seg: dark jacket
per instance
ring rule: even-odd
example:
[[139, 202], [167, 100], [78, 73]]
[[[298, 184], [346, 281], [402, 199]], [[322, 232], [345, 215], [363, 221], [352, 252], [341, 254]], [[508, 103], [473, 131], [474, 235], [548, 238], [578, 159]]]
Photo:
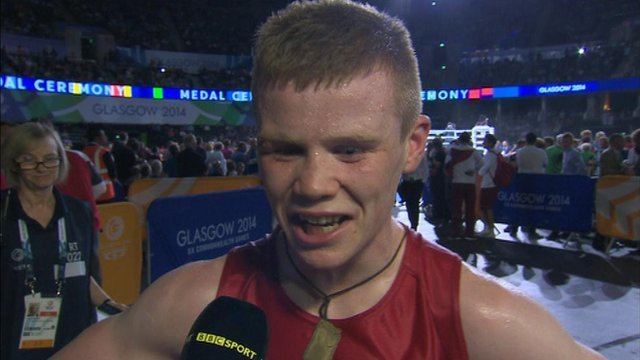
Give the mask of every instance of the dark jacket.
[[[54, 189], [56, 204], [53, 217], [46, 229], [26, 215], [19, 201], [15, 190], [3, 191], [0, 198], [2, 206], [2, 291], [0, 298], [2, 313], [0, 317], [2, 333], [2, 359], [42, 359], [47, 358], [72, 340], [86, 328], [96, 321], [96, 313], [90, 299], [90, 279], [92, 274], [97, 274], [99, 267], [95, 256], [96, 234], [93, 227], [91, 211], [85, 202], [62, 194]], [[25, 273], [18, 224], [20, 218], [27, 226], [33, 257], [33, 266], [37, 280], [37, 290], [44, 296], [55, 296], [55, 282], [53, 276], [53, 265], [59, 263], [58, 248], [58, 223], [60, 218], [64, 218], [68, 245], [66, 264], [73, 262], [77, 271], [68, 273], [63, 286], [61, 316], [58, 326], [54, 348], [27, 350], [18, 350], [18, 344], [24, 316], [24, 296], [29, 292], [25, 284]], [[79, 267], [84, 269], [84, 275], [78, 272]]]

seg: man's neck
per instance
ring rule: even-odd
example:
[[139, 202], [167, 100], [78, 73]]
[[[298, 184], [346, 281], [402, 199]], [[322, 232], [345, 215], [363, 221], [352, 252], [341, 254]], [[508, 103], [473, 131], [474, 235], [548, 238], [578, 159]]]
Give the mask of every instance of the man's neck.
[[[335, 269], [324, 269], [320, 271], [304, 266], [296, 257], [295, 253], [291, 250], [291, 257], [302, 274], [316, 287], [328, 295], [350, 287], [366, 279], [382, 269], [393, 259], [389, 267], [366, 283], [336, 298], [332, 303], [338, 304], [356, 294], [366, 290], [367, 296], [371, 295], [372, 304], [361, 303], [364, 311], [371, 306], [388, 291], [400, 267], [404, 250], [404, 243], [395, 259], [393, 257], [404, 236], [404, 229], [393, 223], [391, 228], [370, 244], [347, 263]], [[299, 276], [288, 257], [284, 243], [284, 234], [278, 241], [278, 260], [281, 282], [288, 296], [301, 307], [306, 308], [305, 304], [314, 303], [308, 310], [313, 313], [316, 305], [321, 302], [321, 295], [317, 294], [307, 282]], [[337, 309], [330, 307], [330, 313]]]

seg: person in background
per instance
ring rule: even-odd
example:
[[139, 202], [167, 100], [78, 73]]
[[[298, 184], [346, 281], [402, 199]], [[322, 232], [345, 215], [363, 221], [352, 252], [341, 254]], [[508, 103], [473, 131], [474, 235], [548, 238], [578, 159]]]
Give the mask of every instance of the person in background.
[[546, 151], [536, 146], [537, 138], [535, 133], [530, 132], [525, 136], [526, 145], [519, 149], [516, 154], [516, 160], [518, 173], [535, 174], [541, 174], [545, 173], [548, 160]]
[[137, 162], [137, 157], [133, 150], [128, 146], [129, 138], [128, 133], [123, 131], [116, 134], [111, 151], [115, 161], [117, 178], [122, 188], [122, 195], [127, 196], [129, 186], [132, 180]]
[[597, 138], [596, 145], [596, 167], [595, 174], [596, 176], [600, 176], [600, 161], [602, 153], [605, 150], [609, 147], [609, 138], [603, 134], [603, 135]]
[[233, 160], [229, 159], [227, 161], [227, 175], [225, 176], [238, 176], [237, 167], [236, 163]]
[[222, 142], [224, 147], [223, 148], [221, 151], [226, 159], [228, 160], [231, 159], [231, 156], [234, 152], [233, 148], [231, 146], [231, 141], [227, 139], [224, 139]]
[[562, 140], [561, 142], [563, 150], [563, 158], [561, 174], [564, 175], [582, 175], [586, 176], [586, 166], [580, 153], [576, 150], [574, 140], [573, 134], [567, 132], [562, 135]]
[[[10, 188], [2, 192], [2, 234], [3, 238], [1, 307], [2, 343], [2, 359], [43, 359], [49, 357], [72, 340], [96, 320], [95, 307], [111, 302], [113, 306], [125, 310], [126, 306], [112, 301], [99, 285], [95, 278], [99, 275], [98, 261], [95, 252], [96, 234], [90, 209], [84, 201], [62, 194], [55, 188], [67, 175], [69, 165], [62, 142], [54, 129], [41, 123], [29, 122], [16, 127], [11, 137], [2, 144], [2, 168], [6, 170]], [[38, 325], [37, 317], [44, 322], [44, 314], [34, 309], [46, 306], [53, 306], [51, 310], [57, 312], [57, 325], [53, 331], [48, 332], [48, 341], [36, 342], [31, 334]], [[25, 316], [30, 316], [32, 321], [24, 321]], [[30, 328], [22, 326], [29, 323]]]
[[245, 163], [239, 162], [241, 163], [237, 163], [236, 170], [237, 176], [244, 176], [246, 168]]
[[616, 133], [610, 135], [609, 140], [609, 147], [604, 150], [601, 155], [599, 161], [600, 176], [613, 175], [622, 175], [626, 173], [626, 169], [623, 165], [623, 160], [624, 160], [622, 152], [624, 147], [624, 138], [622, 134]]
[[581, 144], [586, 143], [591, 143], [592, 141], [592, 131], [587, 129], [580, 131], [580, 142]]
[[[520, 174], [545, 174], [548, 161], [547, 154], [544, 149], [539, 148], [536, 144], [538, 138], [536, 134], [532, 132], [528, 132], [525, 137], [526, 145], [519, 149], [516, 154], [516, 162], [517, 172]], [[525, 227], [523, 226], [524, 231], [529, 239], [530, 240], [537, 240], [541, 238], [534, 227], [529, 226]], [[510, 225], [506, 231], [508, 231], [512, 237], [517, 237], [517, 225]]]
[[140, 169], [140, 179], [144, 179], [152, 177], [151, 176], [152, 170], [150, 164], [146, 161], [142, 161], [138, 166]]
[[594, 152], [595, 150], [596, 154], [600, 152], [606, 148], [607, 147], [604, 148], [600, 147], [599, 140], [603, 137], [607, 137], [605, 132], [601, 131], [597, 131], [594, 137], [595, 141], [593, 142], [594, 148]]
[[428, 161], [424, 155], [415, 171], [408, 173], [402, 175], [399, 187], [399, 192], [402, 193], [402, 198], [405, 200], [407, 212], [411, 227], [414, 231], [418, 229], [420, 214], [420, 202], [425, 184], [425, 182], [429, 177]]
[[210, 155], [212, 163], [218, 162], [220, 167], [216, 172], [216, 176], [227, 176], [227, 160], [222, 152], [224, 146], [221, 142], [217, 141], [213, 145], [213, 151]]
[[201, 155], [197, 149], [197, 145], [196, 136], [189, 134], [184, 137], [184, 143], [185, 149], [181, 151], [177, 158], [177, 177], [195, 177], [206, 176], [207, 168], [205, 162], [205, 158]]
[[95, 199], [106, 191], [106, 187], [104, 182], [97, 172], [89, 158], [83, 152], [72, 150], [65, 150], [65, 154], [69, 165], [69, 170], [73, 175], [67, 177], [55, 186], [64, 194], [71, 196], [87, 202], [91, 209], [93, 217], [93, 223], [96, 230], [101, 229], [101, 223]]
[[213, 163], [210, 172], [210, 176], [227, 176], [222, 174], [224, 174], [221, 163], [222, 162], [218, 161]]
[[201, 136], [197, 136], [196, 139], [196, 144], [197, 144], [195, 148], [196, 151], [201, 157], [206, 159], [206, 153], [207, 149], [206, 149], [205, 145], [210, 144], [204, 142], [202, 137]]
[[180, 152], [180, 148], [178, 144], [172, 141], [168, 146], [168, 154], [167, 158], [163, 161], [163, 167], [168, 177], [172, 178], [178, 176], [177, 163], [177, 158]]
[[[227, 171], [227, 161], [222, 152], [223, 144], [217, 141], [213, 143], [212, 150], [207, 153], [207, 157], [206, 161], [209, 168], [209, 173], [215, 176], [225, 176]], [[214, 175], [214, 164], [219, 162], [219, 169], [216, 170]]]
[[440, 137], [436, 137], [431, 141], [432, 147], [428, 153], [429, 167], [429, 188], [432, 194], [433, 204], [433, 220], [436, 225], [442, 224], [450, 219], [449, 208], [446, 199], [446, 181], [444, 167], [446, 157], [446, 153], [443, 146], [443, 142]]
[[629, 134], [625, 134], [627, 135], [623, 135], [624, 139], [624, 145], [622, 151], [622, 155], [623, 159], [627, 159], [629, 151], [634, 148], [634, 143], [631, 135]]
[[114, 182], [117, 181], [117, 174], [114, 156], [109, 149], [110, 145], [104, 130], [94, 127], [90, 127], [86, 134], [86, 137], [89, 141], [82, 151], [88, 156], [96, 167], [98, 172], [105, 184], [106, 188], [105, 192], [96, 198], [96, 202], [108, 202], [113, 200], [115, 196]]
[[624, 166], [625, 164], [627, 174], [630, 175], [640, 176], [640, 127], [632, 132], [631, 136], [634, 143], [634, 147], [629, 150], [629, 154], [626, 160], [624, 160]]
[[249, 175], [256, 174], [258, 173], [257, 144], [257, 138], [253, 137], [249, 139], [248, 144], [249, 149], [247, 153], [247, 163], [246, 174]]
[[150, 177], [153, 178], [160, 178], [165, 177], [165, 175], [163, 171], [163, 163], [158, 159], [152, 159], [152, 160], [148, 162], [151, 168], [151, 172]]
[[247, 150], [247, 144], [243, 142], [239, 142], [236, 148], [236, 151], [232, 154], [231, 158], [238, 166], [241, 162], [242, 163], [246, 165], [248, 163]]
[[480, 202], [479, 206], [481, 214], [481, 219], [484, 225], [484, 230], [477, 235], [481, 237], [495, 238], [493, 207], [497, 199], [498, 189], [494, 181], [495, 174], [497, 166], [498, 156], [496, 146], [497, 140], [495, 136], [491, 134], [487, 134], [484, 139], [483, 146], [486, 150], [483, 160], [482, 166], [478, 172], [478, 176], [482, 177], [481, 182], [481, 188], [476, 190], [480, 192]]
[[[451, 200], [452, 232], [452, 237], [462, 237], [473, 238], [475, 234], [475, 226], [476, 218], [475, 213], [476, 209], [475, 202], [476, 198], [475, 189], [476, 174], [482, 165], [482, 160], [481, 156], [473, 147], [471, 141], [471, 135], [467, 132], [463, 132], [451, 147], [445, 161], [445, 167], [449, 170], [452, 175], [452, 196]], [[465, 226], [464, 233], [461, 226], [462, 222], [462, 212], [464, 208], [464, 214]]]
[[560, 174], [562, 169], [562, 157], [563, 151], [561, 145], [561, 141], [562, 135], [556, 135], [555, 141], [553, 137], [546, 137], [544, 142], [548, 145], [545, 150], [547, 155], [547, 159], [546, 174]]
[[579, 145], [579, 150], [582, 156], [586, 166], [587, 176], [593, 176], [595, 172], [596, 166], [596, 155], [593, 149], [592, 143], [584, 142]]

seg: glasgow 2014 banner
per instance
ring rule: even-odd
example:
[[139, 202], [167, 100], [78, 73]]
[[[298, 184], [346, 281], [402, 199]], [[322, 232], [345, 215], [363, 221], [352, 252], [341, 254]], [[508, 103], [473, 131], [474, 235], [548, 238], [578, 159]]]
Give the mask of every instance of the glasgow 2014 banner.
[[186, 263], [199, 260], [212, 259], [226, 254], [231, 248], [263, 237], [272, 230], [272, 212], [263, 189], [259, 187], [248, 189], [188, 196], [161, 198], [154, 201], [149, 207], [147, 214], [149, 257], [149, 282], [153, 282], [162, 275]]
[[137, 98], [61, 94], [42, 92], [10, 90], [0, 91], [1, 103], [1, 109], [3, 120], [9, 122], [20, 122], [39, 117], [47, 117], [58, 123], [97, 123], [122, 124], [215, 125], [220, 124], [235, 125], [254, 125], [255, 121], [251, 111], [251, 102], [215, 101], [199, 101]]
[[594, 201], [595, 182], [590, 177], [573, 175], [517, 174], [508, 188], [500, 190], [494, 209], [496, 222], [518, 225], [531, 226], [539, 228], [570, 231], [588, 231], [592, 229], [592, 224]]

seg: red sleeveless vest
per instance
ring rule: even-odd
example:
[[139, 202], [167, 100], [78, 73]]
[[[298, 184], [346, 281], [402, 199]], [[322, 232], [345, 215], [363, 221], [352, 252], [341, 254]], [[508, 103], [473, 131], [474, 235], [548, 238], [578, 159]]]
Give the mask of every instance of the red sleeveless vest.
[[[468, 359], [459, 310], [459, 290], [461, 262], [458, 256], [422, 238], [420, 234], [408, 230], [407, 242], [400, 269], [388, 293], [372, 308], [346, 319], [331, 320], [332, 324], [342, 330], [342, 337], [333, 359]], [[254, 304], [263, 309], [267, 317], [269, 332], [267, 359], [300, 359], [312, 335], [319, 318], [304, 311], [289, 299], [278, 282], [275, 249], [275, 238], [270, 237], [235, 249], [228, 254], [222, 275], [217, 295], [234, 297]]]

